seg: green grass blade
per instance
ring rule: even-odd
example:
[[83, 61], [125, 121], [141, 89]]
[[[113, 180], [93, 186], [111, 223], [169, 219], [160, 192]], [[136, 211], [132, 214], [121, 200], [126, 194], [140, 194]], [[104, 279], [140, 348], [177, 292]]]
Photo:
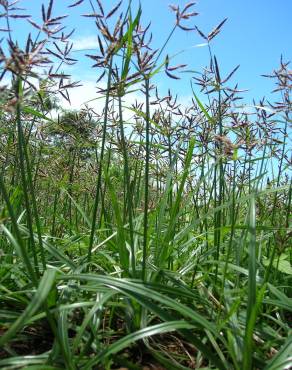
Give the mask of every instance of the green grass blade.
[[17, 332], [19, 332], [26, 323], [34, 314], [45, 301], [49, 294], [54, 284], [56, 275], [56, 271], [52, 269], [46, 271], [41, 279], [37, 290], [32, 298], [31, 302], [28, 305], [19, 317], [3, 335], [0, 339], [0, 347], [6, 343], [15, 336]]
[[268, 363], [264, 370], [286, 370], [291, 369], [292, 365], [292, 333], [290, 333], [290, 335], [286, 340], [286, 341], [279, 351]]
[[122, 350], [128, 347], [133, 343], [139, 340], [143, 340], [145, 338], [156, 335], [170, 332], [175, 331], [179, 329], [191, 329], [195, 327], [189, 323], [185, 321], [181, 320], [182, 321], [171, 321], [151, 326], [149, 326], [138, 331], [130, 334], [116, 341], [105, 350], [101, 353], [95, 358], [91, 360], [85, 365], [85, 369], [91, 369], [93, 365], [102, 362], [105, 358]]

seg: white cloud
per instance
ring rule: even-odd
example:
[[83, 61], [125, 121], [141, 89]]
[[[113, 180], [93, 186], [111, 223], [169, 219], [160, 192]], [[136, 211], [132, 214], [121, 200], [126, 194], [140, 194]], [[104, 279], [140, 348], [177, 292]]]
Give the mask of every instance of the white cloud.
[[[69, 94], [71, 104], [61, 96], [59, 94], [59, 102], [63, 109], [68, 110], [79, 110], [87, 106], [90, 108], [94, 109], [96, 113], [101, 113], [104, 108], [105, 104], [105, 97], [98, 93], [98, 89], [102, 88], [106, 88], [106, 84], [99, 82], [97, 86], [96, 82], [92, 79], [82, 81], [82, 86], [67, 90]], [[130, 107], [135, 101], [142, 102], [146, 99], [140, 91], [134, 91], [129, 94], [125, 95], [122, 99], [124, 107]], [[124, 120], [129, 120], [133, 116], [133, 112], [128, 109], [124, 109]], [[53, 115], [57, 115], [55, 111]]]
[[80, 51], [90, 49], [94, 49], [99, 48], [98, 40], [96, 36], [92, 35], [90, 36], [86, 36], [73, 39], [71, 41], [73, 44], [73, 50], [76, 51]]
[[88, 106], [95, 108], [95, 109], [102, 104], [102, 100], [97, 100], [91, 101], [91, 100], [96, 98], [97, 97], [96, 88], [96, 83], [93, 81], [88, 80], [86, 81], [82, 81], [82, 86], [76, 87], [68, 91], [69, 93], [71, 104], [71, 106], [69, 102], [62, 98], [61, 100], [61, 104], [64, 109], [74, 109], [78, 110], [83, 107], [84, 109], [84, 105], [89, 101]]

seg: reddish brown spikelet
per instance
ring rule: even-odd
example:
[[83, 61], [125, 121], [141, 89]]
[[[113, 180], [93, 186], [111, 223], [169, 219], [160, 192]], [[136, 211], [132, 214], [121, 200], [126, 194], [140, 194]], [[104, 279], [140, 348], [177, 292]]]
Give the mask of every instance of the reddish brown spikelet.
[[225, 18], [222, 22], [211, 31], [208, 35], [208, 40], [210, 41], [219, 34], [220, 31], [222, 27], [227, 20], [229, 18]]
[[176, 6], [171, 4], [170, 6], [169, 4], [169, 7], [172, 11], [177, 12], [179, 8]]
[[75, 7], [79, 5], [85, 1], [83, 0], [79, 0], [74, 3], [68, 6], [70, 8]]
[[26, 15], [14, 14], [10, 14], [9, 17], [12, 18], [16, 19], [19, 18], [30, 18], [31, 16], [30, 15]]
[[28, 22], [37, 29], [39, 30], [43, 30], [41, 29], [43, 28], [36, 23], [30, 19], [28, 19]]
[[195, 28], [201, 37], [207, 41], [208, 41], [208, 38], [196, 25]]
[[165, 72], [167, 76], [173, 79], [177, 79], [175, 80], [181, 79], [179, 77], [172, 74], [168, 72], [167, 68], [165, 71]]
[[5, 9], [6, 11], [8, 8], [8, 6], [9, 4], [7, 0], [0, 0], [0, 5], [2, 5]]
[[41, 7], [42, 15], [42, 19], [44, 23], [45, 23], [47, 19], [46, 16], [45, 7], [43, 3]]
[[106, 19], [110, 18], [115, 12], [116, 14], [117, 9], [118, 10], [122, 3], [122, 0], [106, 15]]
[[53, 0], [50, 0], [50, 1], [47, 11], [47, 19], [50, 19], [52, 11], [53, 4]]
[[223, 83], [227, 82], [238, 69], [240, 66], [241, 65], [237, 65], [229, 74], [222, 82]]
[[178, 69], [183, 68], [187, 66], [186, 64], [179, 64], [179, 65], [171, 67], [168, 68], [168, 71], [173, 71]]
[[99, 83], [101, 80], [105, 75], [106, 71], [104, 70], [97, 80], [96, 83]]
[[98, 37], [98, 41], [100, 50], [103, 56], [105, 55], [104, 49], [102, 43], [102, 42], [99, 36]]
[[183, 26], [180, 24], [178, 24], [178, 27], [183, 30], [186, 31], [192, 31], [196, 29], [194, 28]]
[[196, 4], [196, 2], [191, 2], [187, 3], [182, 11], [182, 15], [184, 13], [190, 8]]
[[219, 68], [217, 61], [216, 56], [214, 56], [215, 67], [215, 71], [216, 79], [219, 84], [221, 84], [221, 79], [220, 75]]
[[180, 17], [183, 19], [190, 19], [190, 18], [198, 15], [200, 13], [194, 12], [190, 12], [192, 13], [182, 13], [184, 14]]
[[100, 0], [97, 0], [97, 3], [99, 8], [102, 15], [104, 16], [104, 12], [103, 7]]

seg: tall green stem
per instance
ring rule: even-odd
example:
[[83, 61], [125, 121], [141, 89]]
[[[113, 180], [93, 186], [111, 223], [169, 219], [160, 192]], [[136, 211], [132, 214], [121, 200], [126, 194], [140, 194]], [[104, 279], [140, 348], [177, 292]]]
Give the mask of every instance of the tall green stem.
[[148, 214], [149, 192], [149, 170], [150, 148], [150, 106], [149, 101], [150, 95], [149, 97], [150, 91], [150, 82], [148, 77], [146, 77], [145, 80], [146, 107], [146, 115], [145, 119], [146, 127], [146, 144], [145, 148], [146, 152], [145, 167], [145, 177], [144, 200], [144, 219], [143, 242], [143, 248], [142, 271], [142, 278], [145, 282], [146, 276], [146, 260], [147, 256], [148, 234]]
[[131, 259], [131, 265], [133, 274], [135, 275], [135, 252], [134, 247], [133, 224], [133, 220], [132, 199], [130, 183], [130, 173], [129, 164], [126, 145], [124, 130], [123, 114], [122, 107], [122, 102], [120, 94], [118, 99], [119, 103], [119, 122], [120, 130], [121, 134], [122, 148], [124, 163], [124, 175], [126, 187], [126, 197], [128, 212], [129, 223], [130, 237]]
[[94, 239], [96, 224], [97, 213], [99, 202], [101, 184], [102, 176], [102, 171], [103, 161], [105, 149], [106, 136], [108, 117], [109, 105], [111, 85], [112, 69], [113, 56], [110, 61], [108, 76], [105, 105], [104, 114], [103, 128], [102, 139], [101, 151], [99, 161], [99, 169], [96, 187], [95, 199], [93, 209], [92, 221], [91, 228], [90, 237], [87, 256], [87, 262], [90, 263], [91, 261], [92, 251]]

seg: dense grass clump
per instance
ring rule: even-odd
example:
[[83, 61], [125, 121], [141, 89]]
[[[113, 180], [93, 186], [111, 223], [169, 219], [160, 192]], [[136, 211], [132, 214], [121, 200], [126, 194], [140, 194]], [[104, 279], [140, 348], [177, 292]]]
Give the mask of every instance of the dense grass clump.
[[[101, 112], [88, 107], [78, 111], [64, 111], [58, 94], [70, 101], [70, 90], [79, 86], [62, 70], [76, 61], [72, 56], [71, 33], [62, 27], [63, 16], [53, 16], [53, 0], [42, 7], [42, 24], [35, 22], [11, 1], [0, 1], [3, 38], [0, 51], [1, 84], [0, 157], [1, 174], [0, 179], [0, 368], [5, 369], [186, 369], [195, 368], [236, 370], [263, 369], [288, 369], [292, 367], [291, 310], [291, 260], [291, 142], [288, 137], [291, 126], [291, 71], [282, 58], [280, 67], [269, 76], [275, 83], [276, 103], [260, 100], [247, 110], [239, 106], [241, 91], [231, 83], [237, 68], [227, 76], [221, 76], [219, 65], [210, 45], [224, 25], [225, 19], [207, 35], [196, 27], [190, 27], [189, 20], [197, 16], [193, 2], [183, 7], [170, 6], [175, 16], [175, 25], [160, 50], [152, 49], [149, 27], [142, 27], [142, 10], [129, 2], [109, 9], [105, 1], [88, 1], [89, 13], [84, 16], [95, 21], [100, 49], [89, 55], [98, 73], [97, 96], [104, 103]], [[210, 50], [209, 66], [200, 74], [191, 75], [192, 102], [186, 106], [170, 91], [163, 97], [155, 85], [156, 76], [164, 73], [166, 78], [178, 79], [185, 65], [173, 66], [172, 58], [166, 54], [168, 41], [178, 28], [186, 32], [197, 32]], [[11, 25], [16, 21], [25, 22], [33, 27], [26, 41], [14, 39]], [[128, 97], [142, 91], [140, 100], [127, 104]], [[70, 7], [85, 6], [86, 0], [71, 2]]]

